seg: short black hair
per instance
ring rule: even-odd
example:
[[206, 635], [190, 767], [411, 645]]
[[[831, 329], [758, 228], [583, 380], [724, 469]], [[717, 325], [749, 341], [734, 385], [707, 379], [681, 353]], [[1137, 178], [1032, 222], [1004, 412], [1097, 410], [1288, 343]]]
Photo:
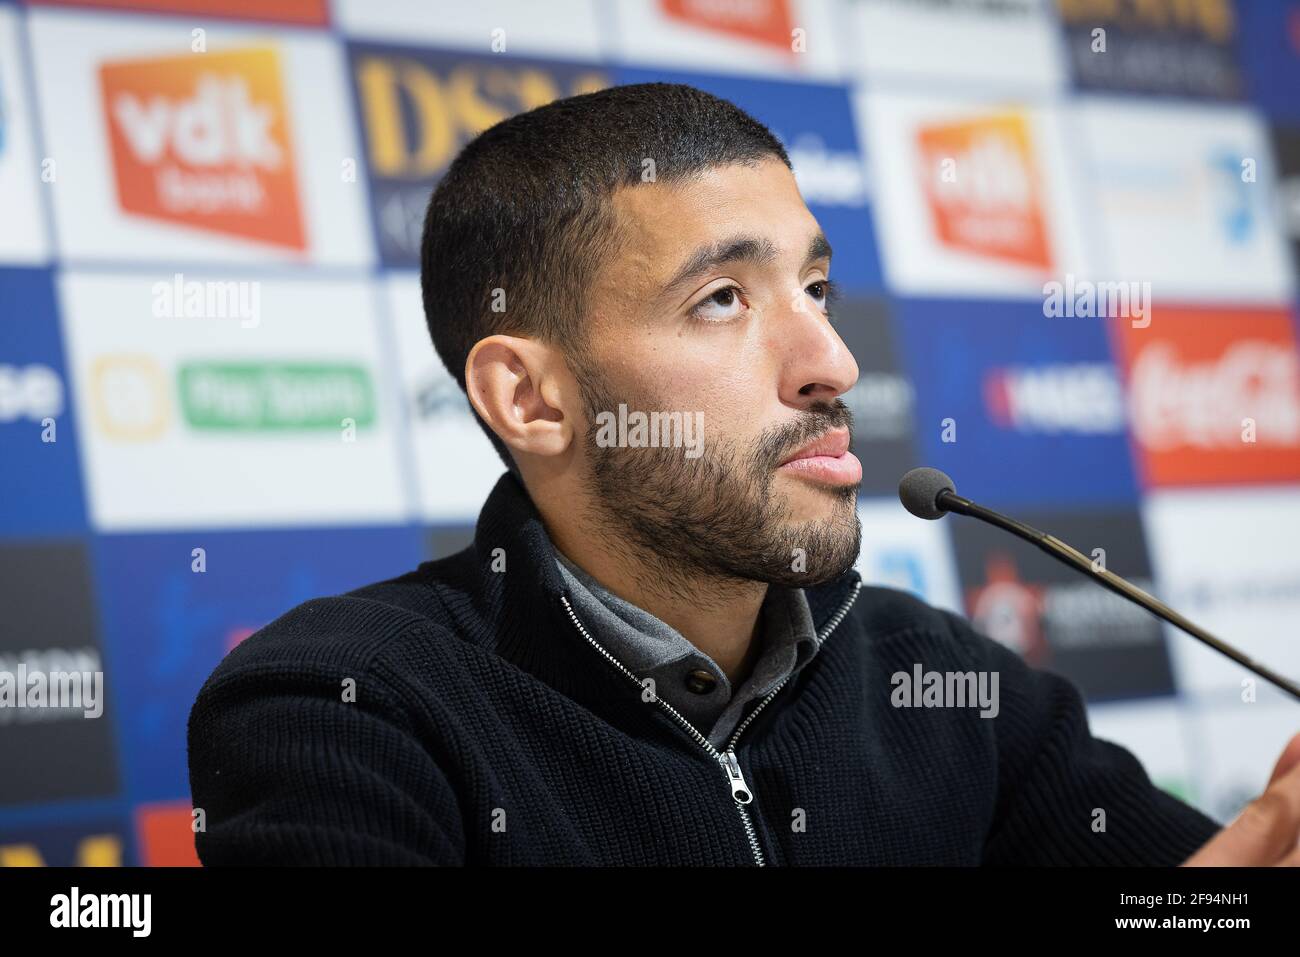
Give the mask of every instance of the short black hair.
[[[581, 357], [586, 337], [581, 315], [584, 295], [606, 257], [617, 248], [618, 239], [608, 199], [618, 188], [648, 181], [680, 181], [711, 168], [738, 163], [752, 165], [771, 156], [792, 167], [785, 149], [768, 128], [733, 104], [687, 84], [649, 83], [617, 86], [560, 100], [498, 122], [465, 145], [433, 192], [426, 212], [421, 245], [421, 288], [427, 324], [438, 355], [464, 391], [466, 359], [475, 343], [492, 334], [524, 335], [564, 345], [572, 356]], [[506, 467], [518, 473], [506, 445], [479, 419]]]

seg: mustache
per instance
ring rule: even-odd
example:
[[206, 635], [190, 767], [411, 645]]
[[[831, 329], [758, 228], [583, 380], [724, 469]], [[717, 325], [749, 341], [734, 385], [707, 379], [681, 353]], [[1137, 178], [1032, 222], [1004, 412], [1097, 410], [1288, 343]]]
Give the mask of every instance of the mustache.
[[819, 402], [799, 412], [794, 420], [765, 432], [758, 443], [754, 458], [755, 467], [760, 474], [766, 474], [780, 465], [787, 457], [812, 440], [834, 429], [846, 427], [850, 434], [850, 448], [852, 448], [852, 412], [842, 400], [837, 398], [832, 402]]

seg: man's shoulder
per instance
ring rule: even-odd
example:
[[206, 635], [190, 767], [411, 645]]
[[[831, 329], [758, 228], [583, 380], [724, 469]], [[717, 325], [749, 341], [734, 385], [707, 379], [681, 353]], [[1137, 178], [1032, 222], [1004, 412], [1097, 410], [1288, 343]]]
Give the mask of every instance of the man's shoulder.
[[912, 635], [962, 641], [968, 640], [973, 634], [970, 624], [960, 615], [933, 604], [911, 592], [887, 586], [863, 583], [851, 610], [850, 616], [860, 634], [870, 641]]
[[844, 624], [850, 624], [854, 639], [863, 654], [873, 659], [890, 661], [910, 655], [917, 660], [944, 662], [955, 668], [996, 668], [1008, 666], [1008, 656], [1015, 657], [1014, 653], [983, 633], [964, 615], [929, 601], [911, 592], [888, 586], [863, 584]]
[[240, 672], [275, 670], [309, 673], [324, 669], [335, 674], [341, 666], [364, 672], [383, 656], [400, 653], [403, 644], [418, 640], [425, 654], [437, 654], [457, 642], [456, 631], [439, 591], [434, 563], [425, 563], [406, 574], [368, 584], [341, 594], [313, 598], [294, 606], [244, 639], [226, 655], [208, 678], [208, 686]]

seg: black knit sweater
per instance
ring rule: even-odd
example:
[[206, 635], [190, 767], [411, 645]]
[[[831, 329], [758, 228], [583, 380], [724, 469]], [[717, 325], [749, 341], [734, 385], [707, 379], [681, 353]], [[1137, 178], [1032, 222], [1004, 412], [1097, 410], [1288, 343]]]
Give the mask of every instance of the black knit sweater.
[[[1177, 864], [1215, 833], [1218, 824], [1154, 786], [1130, 752], [1090, 735], [1080, 695], [1067, 680], [1035, 669], [958, 618], [896, 591], [861, 585], [855, 572], [807, 592], [823, 646], [796, 678], [753, 707], [734, 735], [730, 752], [715, 750], [601, 650], [600, 639], [571, 613], [544, 526], [522, 486], [507, 474], [490, 494], [469, 549], [389, 581], [303, 603], [232, 650], [205, 683], [189, 716], [188, 737], [192, 797], [206, 819], [195, 843], [204, 864], [721, 864]], [[983, 719], [978, 707], [894, 708], [891, 675], [923, 670], [999, 673], [998, 716]]]

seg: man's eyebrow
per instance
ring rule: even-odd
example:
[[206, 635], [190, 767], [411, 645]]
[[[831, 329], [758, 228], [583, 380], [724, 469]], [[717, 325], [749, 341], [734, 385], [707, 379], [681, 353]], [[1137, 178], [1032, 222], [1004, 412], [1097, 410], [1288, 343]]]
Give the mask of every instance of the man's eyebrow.
[[832, 248], [825, 236], [824, 233], [818, 232], [811, 241], [804, 263], [805, 267], [816, 261], [824, 258], [828, 260], [832, 258]]
[[[692, 280], [723, 265], [738, 262], [748, 262], [758, 265], [767, 265], [779, 254], [776, 246], [766, 238], [739, 236], [731, 239], [700, 247], [686, 260], [663, 289], [663, 296], [671, 295]], [[823, 258], [829, 259], [832, 254], [831, 246], [823, 233], [819, 232], [812, 239], [805, 257], [804, 266]]]
[[769, 263], [779, 254], [775, 244], [764, 238], [739, 236], [728, 240], [702, 246], [692, 253], [663, 288], [663, 296], [671, 295], [692, 280], [725, 264], [739, 262], [749, 262], [759, 266]]

